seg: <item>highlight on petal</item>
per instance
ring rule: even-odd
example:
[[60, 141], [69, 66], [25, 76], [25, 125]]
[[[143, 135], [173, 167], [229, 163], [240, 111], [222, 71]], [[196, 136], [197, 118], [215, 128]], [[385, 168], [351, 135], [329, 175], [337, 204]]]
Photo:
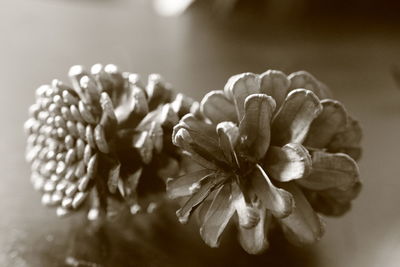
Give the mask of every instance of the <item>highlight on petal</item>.
[[295, 181], [305, 188], [313, 190], [324, 190], [332, 188], [337, 188], [343, 190], [347, 190], [359, 181], [359, 172], [357, 164], [352, 158], [345, 154], [341, 153], [332, 154], [320, 151], [317, 151], [312, 154], [312, 171], [310, 175], [302, 179]]
[[136, 202], [137, 200], [137, 188], [143, 169], [141, 168], [123, 179], [119, 179], [118, 184], [118, 189], [120, 193], [125, 199], [129, 200], [130, 204]]
[[249, 190], [250, 195], [254, 194], [261, 201], [261, 205], [270, 211], [274, 216], [279, 218], [283, 218], [287, 216], [292, 212], [293, 206], [293, 199], [291, 194], [285, 190], [274, 186], [267, 175], [264, 171], [261, 166], [257, 164], [257, 169], [249, 177], [251, 178], [251, 182]]
[[227, 98], [222, 90], [216, 90], [208, 93], [204, 96], [200, 104], [200, 109], [204, 116], [216, 124], [223, 121], [236, 121], [236, 113], [235, 108], [232, 102]]
[[290, 83], [287, 77], [283, 72], [276, 70], [269, 70], [259, 75], [260, 83], [260, 93], [269, 95], [274, 99], [276, 103], [277, 109], [281, 106], [287, 95]]
[[125, 93], [124, 97], [120, 99], [118, 105], [115, 109], [115, 113], [119, 124], [129, 125], [137, 124], [149, 111], [146, 96], [144, 91], [140, 88], [134, 85], [129, 89], [129, 93]]
[[173, 110], [170, 104], [168, 103], [163, 105], [158, 106], [158, 108], [148, 113], [140, 122], [136, 129], [141, 131], [145, 130], [149, 130], [154, 122], [155, 122], [165, 127], [170, 128], [174, 127], [179, 121], [179, 119], [177, 115]]
[[240, 123], [239, 127], [241, 142], [241, 148], [247, 152], [246, 154], [251, 156], [257, 160], [261, 159], [267, 151], [270, 143], [270, 122], [276, 105], [273, 98], [264, 94], [254, 94], [247, 97], [245, 101], [245, 105], [244, 116]]
[[298, 89], [290, 92], [286, 98], [285, 101], [273, 120], [272, 125], [272, 139], [271, 144], [274, 145], [282, 146], [288, 143], [302, 143], [305, 139], [312, 121], [319, 115], [322, 110], [322, 106], [316, 95], [311, 91], [303, 89]]
[[200, 204], [207, 198], [211, 191], [222, 184], [227, 178], [219, 174], [214, 174], [216, 175], [211, 175], [202, 180], [196, 192], [192, 194], [185, 204], [176, 212], [177, 216], [181, 224], [187, 223], [191, 214], [198, 206]]
[[[120, 98], [124, 91], [124, 79], [122, 75], [118, 69], [118, 67], [112, 64], [108, 64], [104, 66], [101, 64], [94, 64], [91, 69], [91, 75], [95, 80], [101, 92], [105, 92], [109, 94], [111, 99], [114, 106], [117, 106]], [[81, 84], [82, 86], [82, 79]]]
[[224, 89], [225, 90], [225, 94], [233, 100], [234, 106], [236, 110], [237, 117], [237, 121], [241, 121], [244, 115], [245, 109], [244, 104], [245, 106], [245, 100], [249, 95], [254, 94], [258, 94], [260, 91], [259, 86], [260, 88], [259, 80], [257, 75], [252, 73], [244, 73], [242, 74], [236, 75], [230, 78], [227, 84]]
[[216, 194], [204, 218], [203, 223], [200, 229], [200, 233], [205, 243], [212, 247], [218, 247], [221, 235], [229, 221], [235, 212], [235, 208], [232, 201], [231, 190], [231, 186], [229, 183], [220, 187], [216, 193]]
[[171, 104], [168, 103], [163, 105], [162, 106], [160, 110], [159, 115], [157, 118], [156, 122], [157, 122], [164, 126], [173, 128], [179, 121], [179, 118], [177, 114], [174, 111], [171, 105]]
[[153, 157], [154, 144], [152, 139], [148, 131], [143, 131], [134, 135], [132, 139], [132, 144], [133, 146], [139, 153], [143, 162], [143, 163], [148, 164], [150, 163]]
[[335, 153], [339, 152], [346, 153], [354, 159], [358, 161], [361, 156], [361, 145], [362, 131], [360, 126], [358, 122], [350, 117], [348, 117], [348, 124], [345, 130], [336, 134], [328, 145], [327, 147], [329, 152]]
[[115, 164], [109, 171], [108, 176], [107, 183], [109, 191], [114, 194], [117, 191], [118, 185], [120, 178], [120, 172], [121, 164], [118, 162], [113, 163]]
[[195, 101], [191, 98], [186, 96], [181, 93], [178, 93], [175, 98], [174, 101], [171, 102], [171, 105], [175, 113], [178, 114], [179, 117], [181, 117], [190, 112], [191, 107]]
[[[239, 241], [241, 245], [246, 252], [250, 254], [259, 254], [266, 250], [269, 245], [267, 237], [268, 227], [271, 221], [271, 214], [267, 212], [265, 208], [257, 207], [252, 207], [251, 212], [253, 213], [249, 213], [249, 208], [244, 199], [243, 195], [240, 193], [239, 197], [235, 201], [235, 206], [239, 219], [239, 228], [238, 226]], [[248, 227], [248, 223], [245, 221], [251, 221], [252, 219], [254, 223], [252, 227]]]
[[215, 174], [214, 170], [205, 169], [186, 174], [180, 177], [176, 178], [168, 178], [166, 188], [167, 196], [172, 199], [191, 195], [199, 189], [200, 185], [200, 181], [211, 175]]
[[88, 75], [88, 73], [82, 65], [73, 65], [69, 70], [68, 75], [72, 83], [74, 90], [80, 94], [82, 89], [80, 86], [80, 82], [81, 78]]
[[151, 110], [156, 109], [160, 104], [171, 101], [172, 96], [172, 90], [171, 90], [169, 85], [165, 83], [164, 79], [158, 74], [153, 74], [155, 73], [151, 74], [150, 74], [148, 78], [148, 82], [145, 90], [146, 90], [148, 97], [148, 101], [149, 109]]
[[309, 90], [313, 92], [321, 99], [330, 98], [332, 94], [331, 93], [328, 87], [321, 82], [317, 80], [314, 76], [309, 73], [305, 71], [300, 71], [292, 73], [287, 77], [290, 81], [290, 86], [289, 91], [297, 89], [302, 88]]
[[229, 122], [221, 122], [216, 126], [219, 141], [219, 145], [222, 150], [224, 155], [227, 162], [231, 164], [235, 164], [238, 168], [240, 166], [239, 165], [237, 157], [234, 149], [237, 143], [239, 136], [239, 130], [235, 123]]
[[295, 206], [291, 214], [285, 218], [281, 219], [280, 218], [280, 222], [286, 237], [292, 244], [297, 245], [311, 244], [317, 241], [321, 238], [324, 233], [324, 224], [319, 216], [315, 213], [313, 209], [305, 197], [302, 191], [292, 182], [282, 183], [281, 187], [286, 189], [287, 191], [291, 193], [294, 199]]
[[306, 139], [304, 142], [304, 145], [309, 147], [316, 148], [323, 148], [327, 146], [331, 141], [336, 134], [336, 133], [344, 131], [348, 123], [347, 118], [348, 118], [346, 110], [340, 102], [333, 100], [328, 99], [320, 101], [323, 107], [322, 111], [319, 115], [312, 123]]
[[236, 210], [238, 215], [238, 220], [239, 226], [246, 229], [250, 229], [253, 228], [259, 223], [260, 219], [261, 211], [260, 213], [261, 206], [260, 202], [255, 201], [250, 203], [246, 201], [242, 192], [236, 192], [236, 197], [234, 201]]
[[281, 182], [286, 182], [297, 179], [300, 179], [309, 175], [311, 170], [312, 162], [311, 157], [307, 150], [302, 145], [293, 143], [289, 143], [282, 147], [271, 146], [268, 151], [265, 159], [264, 164], [265, 168], [270, 176], [274, 179]]
[[149, 136], [152, 141], [154, 148], [155, 152], [157, 153], [161, 153], [163, 148], [164, 143], [163, 142], [164, 132], [160, 123], [158, 123], [154, 121], [151, 125], [151, 127], [149, 131]]

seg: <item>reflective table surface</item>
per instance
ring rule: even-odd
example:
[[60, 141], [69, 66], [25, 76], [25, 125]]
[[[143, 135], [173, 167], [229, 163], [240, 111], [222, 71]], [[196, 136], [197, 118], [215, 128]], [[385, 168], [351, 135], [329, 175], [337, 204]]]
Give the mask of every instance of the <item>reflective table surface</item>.
[[[189, 266], [257, 266], [262, 264], [266, 266], [398, 266], [400, 259], [400, 214], [398, 206], [400, 202], [400, 91], [390, 75], [393, 64], [400, 64], [400, 33], [398, 26], [388, 24], [356, 21], [311, 19], [306, 23], [281, 23], [235, 18], [227, 20], [213, 18], [210, 13], [194, 9], [179, 17], [167, 18], [156, 16], [147, 1], [124, 0], [70, 1], [52, 0], [9, 0], [0, 2], [0, 79], [1, 83], [0, 118], [1, 177], [0, 182], [0, 266], [64, 266], [66, 256], [74, 246], [88, 251], [96, 260], [97, 265], [81, 263], [81, 266]], [[360, 166], [364, 186], [351, 211], [342, 218], [326, 218], [327, 232], [321, 241], [314, 245], [303, 248], [287, 246], [280, 236], [271, 237], [271, 250], [263, 256], [248, 256], [242, 251], [233, 237], [226, 235], [220, 249], [207, 248], [201, 241], [194, 225], [181, 226], [176, 222], [172, 208], [167, 207], [158, 214], [145, 215], [129, 222], [130, 227], [116, 229], [111, 223], [103, 232], [104, 236], [91, 236], [87, 233], [82, 213], [63, 219], [56, 218], [55, 212], [41, 206], [39, 194], [34, 192], [29, 181], [29, 167], [24, 160], [25, 139], [22, 126], [27, 117], [27, 108], [33, 101], [35, 88], [56, 78], [65, 80], [69, 67], [75, 64], [90, 65], [97, 63], [116, 63], [121, 69], [146, 75], [154, 72], [162, 74], [176, 88], [197, 99], [210, 90], [221, 89], [231, 75], [248, 71], [259, 73], [269, 69], [280, 69], [287, 73], [303, 69], [310, 72], [330, 86], [335, 95], [362, 124], [364, 131], [363, 147], [364, 151]], [[101, 246], [103, 238], [111, 240], [105, 248]]]

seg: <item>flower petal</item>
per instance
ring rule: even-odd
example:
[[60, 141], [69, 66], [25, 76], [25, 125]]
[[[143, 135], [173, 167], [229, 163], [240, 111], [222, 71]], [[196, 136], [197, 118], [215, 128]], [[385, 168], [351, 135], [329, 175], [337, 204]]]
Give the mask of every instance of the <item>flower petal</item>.
[[304, 145], [308, 147], [317, 148], [323, 148], [327, 146], [335, 135], [337, 133], [342, 131], [346, 128], [347, 124], [347, 113], [345, 109], [341, 103], [337, 101], [328, 99], [320, 101], [323, 107], [322, 111], [319, 115], [312, 123], [309, 130], [306, 140], [304, 141]]
[[358, 122], [350, 117], [348, 119], [348, 124], [345, 130], [341, 132], [336, 134], [331, 141], [328, 146], [328, 151], [333, 153], [340, 152], [345, 153], [352, 157], [353, 159], [358, 160], [361, 155], [361, 149], [360, 145], [362, 136], [362, 131], [360, 126]]
[[154, 144], [152, 139], [148, 131], [142, 131], [133, 135], [132, 143], [134, 148], [137, 150], [144, 164], [149, 164], [151, 161], [153, 157]]
[[204, 169], [190, 173], [184, 175], [175, 179], [173, 178], [168, 178], [166, 188], [167, 196], [172, 199], [191, 195], [198, 189], [200, 181], [210, 175], [214, 174], [214, 171], [208, 169]]
[[190, 154], [190, 155], [193, 159], [195, 161], [202, 166], [209, 169], [216, 170], [218, 169], [218, 165], [215, 162], [211, 161], [208, 155], [203, 153], [202, 152], [194, 142], [194, 141], [189, 132], [187, 129], [182, 128], [177, 131], [173, 137], [173, 143], [181, 148], [185, 152]]
[[361, 190], [361, 183], [357, 181], [350, 189], [346, 190], [342, 190], [335, 188], [330, 189], [316, 193], [319, 195], [318, 202], [314, 202], [313, 208], [326, 215], [335, 216], [340, 216], [347, 212], [351, 207], [351, 201], [357, 197]]
[[[79, 95], [81, 100], [87, 104], [91, 104], [98, 103], [100, 96], [100, 91], [96, 88], [98, 88], [95, 81], [92, 77], [88, 75], [87, 71], [84, 70], [82, 66], [77, 65], [70, 68], [68, 75], [72, 83], [74, 89]], [[60, 82], [56, 82], [57, 86], [61, 86]]]
[[240, 135], [242, 143], [241, 144], [241, 149], [245, 150], [247, 155], [251, 155], [256, 160], [258, 160], [264, 156], [270, 144], [270, 123], [276, 104], [272, 97], [262, 94], [254, 94], [247, 97], [245, 101], [245, 105], [244, 116], [239, 126]]
[[250, 193], [254, 193], [258, 198], [261, 202], [262, 206], [268, 209], [275, 217], [282, 218], [287, 216], [291, 213], [293, 206], [293, 199], [290, 193], [283, 189], [278, 188], [274, 186], [267, 175], [261, 167], [257, 163], [257, 170], [254, 171], [251, 177]]
[[123, 98], [119, 101], [119, 105], [115, 107], [115, 112], [119, 125], [137, 125], [145, 116], [148, 112], [148, 105], [145, 93], [142, 89], [134, 85], [132, 85], [127, 91], [128, 91]]
[[223, 183], [227, 178], [224, 176], [219, 175], [210, 175], [203, 179], [200, 184], [198, 189], [176, 213], [179, 219], [180, 223], [187, 223], [191, 214], [194, 209], [206, 199], [210, 192]]
[[217, 125], [217, 133], [218, 135], [220, 148], [221, 148], [228, 163], [232, 164], [236, 164], [239, 168], [237, 158], [234, 149], [239, 137], [239, 130], [235, 123], [229, 122], [222, 122]]
[[234, 203], [238, 216], [238, 222], [241, 227], [248, 229], [250, 229], [256, 226], [260, 220], [260, 210], [261, 202], [257, 201], [251, 202], [246, 201], [243, 193], [239, 191], [235, 192], [235, 198], [233, 199]]
[[340, 216], [347, 212], [351, 207], [351, 200], [357, 197], [361, 189], [361, 184], [359, 181], [348, 190], [342, 190], [335, 188], [317, 192], [313, 191], [307, 191], [307, 196], [314, 209], [319, 212], [325, 215], [332, 216]]
[[214, 191], [209, 194], [209, 195], [199, 206], [196, 211], [196, 216], [198, 224], [198, 225], [202, 225], [204, 222], [206, 218], [206, 215], [210, 207], [215, 196], [215, 191]]
[[218, 247], [220, 238], [221, 235], [229, 221], [235, 212], [235, 208], [231, 200], [231, 184], [225, 184], [218, 190], [205, 216], [205, 220], [200, 229], [200, 233], [205, 243], [212, 247]]
[[158, 155], [158, 162], [156, 163], [157, 169], [157, 176], [160, 177], [165, 183], [170, 177], [174, 177], [178, 176], [182, 169], [180, 167], [180, 162], [176, 159], [165, 153], [162, 153]]
[[79, 93], [79, 91], [83, 89], [80, 86], [80, 82], [81, 78], [88, 75], [88, 73], [84, 68], [82, 65], [73, 65], [69, 70], [68, 75], [71, 81], [73, 87], [75, 91], [76, 91]]
[[148, 96], [148, 101], [149, 109], [151, 110], [155, 109], [160, 105], [162, 104], [170, 101], [172, 97], [172, 90], [170, 89], [168, 83], [167, 85], [161, 76], [162, 75], [156, 74], [150, 74], [148, 78], [148, 82], [146, 87], [146, 91]]
[[184, 128], [188, 130], [203, 133], [208, 136], [213, 138], [216, 140], [218, 139], [216, 131], [215, 125], [210, 124], [203, 121], [197, 118], [192, 114], [185, 114], [187, 115], [183, 116], [179, 123], [175, 126], [174, 127], [172, 136], [175, 136], [176, 132], [181, 128]]
[[266, 94], [270, 96], [275, 100], [277, 108], [276, 111], [280, 107], [287, 95], [290, 83], [287, 77], [283, 72], [276, 70], [269, 70], [259, 75], [260, 83], [260, 93]]
[[111, 138], [115, 133], [115, 131], [117, 127], [117, 119], [115, 115], [113, 105], [109, 96], [107, 93], [101, 93], [100, 100], [102, 111], [102, 115], [100, 121], [100, 125], [103, 127], [105, 136], [107, 140], [110, 140]]
[[324, 225], [320, 218], [314, 211], [305, 197], [301, 190], [293, 183], [289, 182], [290, 183], [282, 183], [281, 186], [291, 193], [293, 197], [295, 202], [295, 206], [291, 214], [287, 217], [280, 220], [284, 233], [286, 237], [291, 243], [296, 245], [311, 244], [317, 241], [321, 238], [324, 233]]
[[[240, 223], [238, 228], [239, 232], [239, 241], [241, 245], [246, 252], [250, 254], [259, 254], [267, 249], [269, 245], [267, 238], [267, 231], [265, 231], [266, 226], [268, 227], [271, 221], [271, 214], [267, 212], [265, 208], [257, 208], [252, 210], [252, 211], [257, 213], [252, 216], [257, 216], [257, 220], [255, 224], [251, 227], [243, 226], [243, 223]], [[248, 207], [244, 199], [243, 195], [240, 194], [238, 198], [234, 202], [237, 213], [240, 221], [248, 221], [249, 219]]]
[[233, 147], [235, 146], [238, 140], [239, 136], [239, 130], [236, 124], [231, 122], [222, 122], [218, 124], [216, 128], [217, 133], [220, 137], [220, 133], [224, 133], [229, 140]]
[[128, 204], [132, 204], [136, 202], [137, 202], [137, 189], [141, 175], [142, 175], [142, 168], [140, 168], [123, 179], [124, 180], [120, 179], [118, 183], [118, 189], [121, 195], [127, 200], [128, 200]]
[[108, 188], [111, 193], [116, 193], [118, 185], [118, 181], [120, 180], [120, 171], [121, 165], [117, 160], [111, 168], [110, 168], [107, 181]]
[[[106, 92], [110, 97], [114, 106], [118, 106], [121, 96], [123, 96], [125, 92], [124, 87], [125, 80], [120, 71], [119, 71], [117, 66], [112, 64], [108, 64], [104, 66], [100, 64], [96, 64], [91, 67], [91, 76], [96, 80], [97, 86], [101, 92]], [[82, 83], [83, 78], [81, 80], [81, 87]]]
[[334, 188], [326, 190], [319, 192], [320, 194], [333, 199], [340, 203], [345, 203], [350, 201], [356, 198], [361, 190], [362, 186], [361, 181], [357, 181], [351, 188], [347, 190], [342, 190], [338, 188]]
[[333, 199], [327, 198], [323, 196], [318, 195], [316, 199], [315, 205], [313, 205], [314, 210], [318, 212], [327, 216], [341, 216], [343, 215], [350, 210], [351, 206], [351, 202], [341, 203], [338, 202]]
[[330, 98], [332, 94], [331, 93], [328, 87], [319, 81], [312, 75], [309, 73], [305, 71], [299, 71], [289, 75], [288, 78], [290, 81], [290, 86], [289, 91], [297, 89], [302, 88], [309, 90], [313, 92], [321, 99]]
[[172, 128], [173, 127], [179, 122], [179, 118], [177, 114], [174, 111], [170, 103], [167, 103], [162, 106], [157, 122], [158, 122], [162, 125], [168, 128]]
[[225, 94], [233, 100], [236, 111], [237, 117], [237, 121], [240, 122], [244, 115], [245, 111], [245, 100], [249, 95], [254, 94], [258, 94], [260, 91], [260, 87], [259, 80], [257, 75], [252, 73], [245, 73], [237, 75], [230, 78], [224, 89], [225, 90]]
[[175, 98], [171, 103], [171, 105], [175, 113], [178, 114], [179, 117], [181, 117], [190, 112], [191, 107], [194, 102], [194, 101], [192, 98], [188, 97], [181, 93], [178, 93]]
[[322, 110], [322, 106], [315, 94], [308, 90], [298, 89], [290, 92], [286, 98], [281, 108], [273, 120], [272, 127], [272, 144], [282, 146], [288, 143], [302, 143], [308, 132], [311, 123], [319, 114]]
[[359, 172], [357, 164], [352, 158], [345, 154], [341, 153], [333, 154], [320, 151], [312, 153], [312, 171], [310, 175], [302, 179], [295, 181], [305, 188], [313, 190], [324, 190], [332, 188], [338, 188], [342, 190], [347, 190], [359, 181]]
[[214, 163], [219, 166], [223, 166], [226, 167], [227, 163], [224, 159], [224, 155], [219, 145], [218, 141], [211, 137], [201, 132], [195, 131], [189, 129], [181, 128], [178, 133], [183, 130], [186, 130], [190, 136], [190, 138], [187, 138], [187, 145], [190, 145], [192, 151], [201, 156], [205, 159]]
[[231, 121], [236, 122], [236, 114], [235, 108], [232, 102], [227, 98], [222, 90], [216, 90], [208, 93], [204, 96], [200, 104], [200, 109], [204, 116], [216, 124], [223, 121]]
[[264, 164], [269, 175], [276, 180], [283, 182], [287, 182], [291, 180], [298, 179], [308, 176], [311, 170], [312, 160], [311, 162], [311, 157], [306, 149], [302, 145], [293, 143], [289, 143], [282, 147], [271, 146], [268, 151], [266, 157]]
[[149, 131], [149, 135], [151, 139], [155, 149], [156, 153], [161, 153], [163, 148], [163, 142], [164, 132], [162, 126], [158, 123], [154, 121], [151, 125], [151, 127]]

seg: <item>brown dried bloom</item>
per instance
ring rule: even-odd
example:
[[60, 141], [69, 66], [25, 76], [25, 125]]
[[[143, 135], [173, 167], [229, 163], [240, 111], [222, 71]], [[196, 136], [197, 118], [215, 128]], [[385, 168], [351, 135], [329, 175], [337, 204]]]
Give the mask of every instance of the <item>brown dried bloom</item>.
[[139, 208], [136, 190], [141, 176], [147, 165], [154, 162], [153, 158], [163, 158], [164, 166], [158, 165], [158, 169], [169, 175], [177, 171], [177, 162], [174, 158], [174, 151], [168, 151], [172, 129], [182, 115], [188, 112], [192, 101], [181, 94], [175, 95], [157, 74], [150, 75], [146, 87], [141, 84], [138, 75], [129, 73], [121, 73], [114, 64], [104, 66], [97, 64], [92, 67], [89, 73], [80, 66], [75, 66], [70, 69], [69, 75], [72, 82], [72, 88], [55, 79], [51, 85], [42, 86], [36, 90], [36, 103], [30, 107], [30, 117], [24, 125], [28, 135], [26, 159], [31, 163], [32, 174], [31, 178], [34, 188], [42, 192], [42, 204], [57, 207], [57, 215], [63, 216], [79, 208], [88, 196], [92, 194], [92, 207], [89, 213], [89, 219], [96, 219], [100, 212], [106, 210], [109, 197], [126, 202], [131, 208], [132, 212], [137, 212]]
[[358, 168], [353, 158], [359, 158], [361, 133], [357, 122], [350, 118], [343, 107], [339, 102], [332, 100], [328, 88], [306, 72], [297, 72], [287, 76], [280, 71], [270, 70], [260, 75], [245, 73], [231, 77], [223, 90], [209, 92], [201, 102], [200, 113], [185, 115], [174, 128], [173, 142], [191, 156], [192, 159], [202, 166], [200, 170], [168, 181], [167, 188], [168, 195], [172, 198], [181, 197], [189, 197], [185, 204], [177, 212], [180, 222], [187, 222], [193, 211], [197, 208], [201, 224], [200, 233], [204, 241], [211, 246], [218, 246], [221, 234], [232, 217], [237, 217], [240, 243], [248, 253], [260, 253], [268, 247], [267, 233], [273, 222], [277, 222], [282, 228], [287, 238], [295, 244], [311, 243], [319, 239], [324, 231], [323, 223], [316, 211], [329, 214], [338, 214], [349, 206], [350, 201], [356, 196], [360, 186]]

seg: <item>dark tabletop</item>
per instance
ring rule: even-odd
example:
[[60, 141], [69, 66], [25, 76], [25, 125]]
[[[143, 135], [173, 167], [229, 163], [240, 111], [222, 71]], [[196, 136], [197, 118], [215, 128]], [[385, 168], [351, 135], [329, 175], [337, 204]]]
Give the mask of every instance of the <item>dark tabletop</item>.
[[[308, 70], [331, 87], [336, 97], [344, 103], [350, 113], [360, 120], [364, 130], [364, 151], [360, 166], [364, 188], [350, 212], [341, 218], [326, 218], [327, 231], [321, 242], [306, 248], [288, 248], [278, 236], [267, 256], [278, 266], [300, 262], [305, 266], [398, 266], [400, 259], [400, 152], [400, 91], [392, 79], [391, 69], [394, 64], [400, 64], [400, 28], [387, 24], [337, 20], [333, 22], [316, 19], [303, 25], [270, 23], [237, 19], [227, 20], [214, 20], [207, 14], [194, 10], [176, 18], [162, 18], [153, 13], [147, 1], [123, 0], [108, 1], [48, 0], [10, 0], [0, 2], [0, 79], [1, 85], [0, 108], [0, 153], [0, 162], [0, 266], [62, 266], [70, 243], [70, 234], [79, 232], [83, 222], [81, 214], [60, 220], [56, 218], [55, 212], [41, 207], [39, 194], [34, 192], [29, 181], [29, 167], [24, 160], [25, 139], [22, 126], [27, 117], [27, 108], [33, 102], [35, 89], [41, 84], [48, 83], [54, 78], [65, 80], [69, 67], [75, 64], [90, 65], [100, 62], [118, 64], [121, 69], [146, 75], [153, 72], [160, 73], [179, 90], [197, 99], [209, 90], [222, 88], [229, 76], [248, 71], [259, 73], [270, 68], [280, 69], [288, 73], [302, 69]], [[140, 218], [133, 222], [133, 230], [124, 236], [131, 235], [131, 242], [117, 240], [112, 252], [116, 260], [114, 266], [187, 266], [188, 261], [193, 266], [242, 266], [269, 262], [264, 256], [250, 257], [244, 254], [233, 239], [226, 237], [219, 250], [210, 249], [201, 243], [197, 232], [190, 227], [180, 226], [167, 215], [160, 217], [153, 215], [147, 218]], [[83, 243], [96, 244], [96, 240], [86, 239], [82, 233]]]

